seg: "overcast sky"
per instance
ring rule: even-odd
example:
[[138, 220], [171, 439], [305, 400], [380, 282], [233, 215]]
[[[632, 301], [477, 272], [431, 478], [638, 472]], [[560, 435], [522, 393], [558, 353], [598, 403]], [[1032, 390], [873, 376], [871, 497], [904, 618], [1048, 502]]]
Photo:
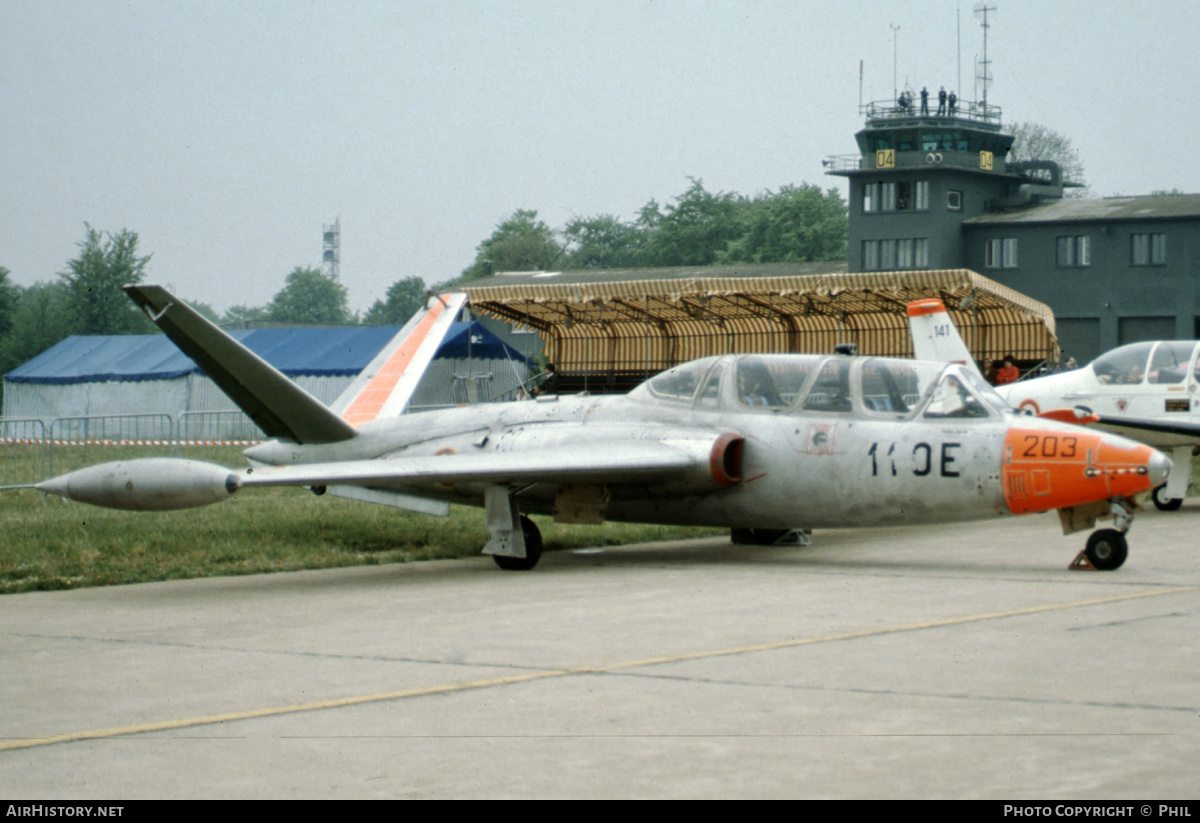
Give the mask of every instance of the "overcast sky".
[[[892, 98], [894, 50], [899, 85], [957, 88], [962, 100], [978, 99], [973, 76], [983, 42], [974, 0], [864, 2], [788, 0], [460, 0], [368, 2], [0, 0], [0, 262], [22, 286], [54, 278], [76, 254], [87, 223], [102, 231], [134, 230], [152, 259], [147, 278], [218, 309], [267, 303], [294, 267], [320, 265], [322, 224], [341, 219], [341, 276], [354, 310], [364, 310], [397, 279], [417, 274], [431, 285], [452, 278], [473, 261], [478, 244], [518, 208], [534, 209], [555, 229], [574, 217], [608, 213], [630, 220], [652, 198], [666, 205], [698, 177], [710, 191], [750, 195], [804, 182], [845, 190], [844, 179], [823, 174], [822, 158], [856, 152], [862, 60], [864, 101]], [[1097, 197], [1173, 188], [1200, 193], [1197, 160], [1200, 3], [1162, 0], [989, 0], [990, 103], [1000, 106], [1006, 122], [1035, 121], [1071, 137]]]

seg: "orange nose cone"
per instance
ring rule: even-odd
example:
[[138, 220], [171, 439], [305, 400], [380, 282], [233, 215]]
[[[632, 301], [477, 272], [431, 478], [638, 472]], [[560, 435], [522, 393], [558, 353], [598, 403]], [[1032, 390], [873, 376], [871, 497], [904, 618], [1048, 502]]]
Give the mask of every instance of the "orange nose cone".
[[1147, 491], [1165, 482], [1171, 463], [1164, 455], [1149, 447], [1117, 436], [1082, 430], [1011, 428], [1006, 435], [1002, 476], [1006, 504], [1014, 514], [1048, 511], [1116, 497], [1128, 497]]

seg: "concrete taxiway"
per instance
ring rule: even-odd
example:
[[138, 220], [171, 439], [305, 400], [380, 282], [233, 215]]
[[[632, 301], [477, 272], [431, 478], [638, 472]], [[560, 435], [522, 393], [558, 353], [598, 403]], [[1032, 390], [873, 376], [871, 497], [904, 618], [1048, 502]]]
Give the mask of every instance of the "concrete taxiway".
[[29, 799], [613, 797], [1052, 798], [1195, 798], [1200, 760], [1200, 499], [1173, 513], [1143, 512], [1130, 532], [1130, 559], [1115, 573], [1067, 571], [1087, 534], [1062, 537], [1053, 514], [955, 526], [883, 530], [819, 531], [811, 548], [746, 548], [718, 539], [549, 554], [532, 573], [500, 573], [488, 558], [0, 596], [0, 784], [6, 796]]

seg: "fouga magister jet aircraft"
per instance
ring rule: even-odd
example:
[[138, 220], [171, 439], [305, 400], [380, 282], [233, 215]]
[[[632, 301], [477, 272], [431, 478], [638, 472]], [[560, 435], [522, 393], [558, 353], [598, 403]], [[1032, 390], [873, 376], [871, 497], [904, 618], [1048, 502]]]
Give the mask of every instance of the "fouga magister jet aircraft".
[[[1153, 501], [1160, 510], [1178, 510], [1193, 479], [1192, 456], [1200, 445], [1200, 341], [1150, 341], [1124, 345], [1101, 356], [1085, 367], [1029, 379], [996, 388], [997, 392], [1019, 410], [1092, 424], [1101, 429], [1122, 435], [1170, 453], [1174, 467], [1166, 484], [1153, 489]], [[974, 363], [940, 300], [915, 302], [909, 309], [917, 358]]]
[[[795, 529], [926, 524], [1058, 510], [1066, 533], [1093, 527], [1097, 518], [1114, 517], [1116, 528], [1095, 531], [1085, 551], [1094, 567], [1111, 570], [1122, 564], [1136, 497], [1167, 480], [1171, 461], [1159, 452], [1124, 438], [1016, 413], [972, 371], [960, 365], [844, 355], [726, 355], [685, 363], [653, 377], [626, 396], [555, 396], [400, 415], [392, 397], [421, 348], [397, 336], [331, 410], [159, 286], [133, 286], [127, 293], [272, 439], [246, 450], [253, 469], [235, 470], [196, 461], [160, 457], [90, 466], [36, 485], [41, 491], [120, 510], [163, 510], [205, 505], [254, 486], [299, 486], [437, 514], [447, 514], [451, 502], [485, 507], [490, 538], [483, 550], [503, 569], [530, 569], [540, 559], [541, 537], [528, 513], [550, 514], [565, 522], [623, 521], [729, 527], [738, 542], [770, 542]], [[405, 326], [423, 335], [455, 303], [451, 298]]]

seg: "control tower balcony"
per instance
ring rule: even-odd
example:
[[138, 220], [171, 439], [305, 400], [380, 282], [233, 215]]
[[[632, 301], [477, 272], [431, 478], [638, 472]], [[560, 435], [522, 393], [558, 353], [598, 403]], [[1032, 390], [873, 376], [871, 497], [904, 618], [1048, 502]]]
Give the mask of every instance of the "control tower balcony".
[[907, 105], [902, 105], [897, 101], [874, 101], [861, 106], [861, 113], [865, 117], [867, 127], [919, 126], [931, 122], [938, 125], [953, 125], [962, 122], [996, 131], [1001, 128], [1001, 108], [982, 102], [971, 102], [957, 101], [952, 110], [948, 105], [944, 113], [940, 113], [936, 99], [931, 96], [927, 110], [922, 112], [920, 102], [910, 100]]
[[977, 171], [987, 174], [1005, 174], [1007, 154], [1014, 138], [1001, 130], [1001, 108], [984, 103], [957, 101], [955, 105], [939, 106], [936, 99], [929, 100], [927, 107], [909, 97], [902, 101], [875, 101], [860, 107], [867, 124], [856, 136], [860, 155], [833, 155], [822, 162], [829, 174], [852, 176], [857, 172], [935, 166]]

